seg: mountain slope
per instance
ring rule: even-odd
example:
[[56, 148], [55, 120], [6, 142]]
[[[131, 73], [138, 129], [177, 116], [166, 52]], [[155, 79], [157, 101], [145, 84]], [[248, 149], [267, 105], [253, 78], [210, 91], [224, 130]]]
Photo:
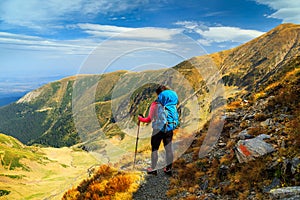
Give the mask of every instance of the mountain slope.
[[[116, 159], [120, 159], [120, 152], [133, 152], [136, 130], [136, 117], [139, 112], [145, 114], [150, 102], [155, 99], [154, 91], [158, 83], [166, 84], [178, 90], [180, 99], [183, 103], [183, 124], [180, 128], [184, 129], [185, 137], [189, 138], [194, 131], [196, 135], [192, 140], [186, 153], [176, 160], [174, 167], [176, 173], [171, 182], [171, 189], [167, 195], [176, 197], [205, 198], [208, 193], [217, 198], [221, 198], [226, 195], [230, 198], [254, 198], [261, 199], [265, 197], [262, 191], [271, 187], [273, 180], [286, 185], [299, 185], [299, 165], [295, 167], [297, 174], [290, 174], [292, 163], [299, 158], [299, 99], [300, 25], [283, 24], [263, 35], [239, 47], [205, 56], [199, 56], [183, 62], [172, 68], [164, 70], [139, 72], [141, 73], [121, 71], [100, 75], [82, 75], [78, 77], [71, 77], [49, 84], [29, 93], [16, 103], [0, 109], [0, 131], [13, 136], [27, 144], [39, 144], [56, 147], [77, 145], [86, 150], [93, 152], [99, 148], [104, 156], [110, 150]], [[269, 142], [275, 150], [273, 153], [257, 159], [246, 164], [239, 162], [235, 155], [234, 149], [238, 141], [238, 134], [245, 130], [252, 138], [262, 133], [270, 136]], [[208, 131], [209, 121], [213, 112], [213, 108], [224, 109], [226, 120], [218, 142], [207, 156], [200, 159], [198, 155], [200, 147]], [[149, 150], [149, 141], [141, 139], [139, 145], [141, 152]], [[223, 92], [215, 89], [220, 85], [220, 78], [224, 83], [224, 94], [214, 96], [215, 92]], [[141, 130], [143, 138], [150, 131], [151, 127], [142, 125]], [[209, 65], [214, 65], [222, 72], [213, 74]], [[125, 161], [121, 165], [132, 165], [131, 161]], [[4, 160], [5, 166], [8, 167], [10, 162]], [[227, 106], [217, 101], [226, 102]], [[112, 155], [106, 157], [111, 160]], [[140, 160], [146, 158], [139, 156]], [[179, 139], [182, 135], [176, 135]], [[190, 101], [185, 102], [187, 97]], [[90, 122], [95, 120], [94, 125]], [[195, 101], [197, 106], [193, 107]]]
[[281, 68], [290, 62], [296, 59], [299, 59], [300, 54], [299, 50], [300, 42], [300, 26], [292, 24], [282, 24], [261, 36], [236, 48], [213, 54], [211, 56], [224, 75], [223, 80], [226, 85], [236, 85], [240, 87], [244, 87], [249, 91], [257, 89], [259, 85], [264, 83], [271, 78], [274, 74], [279, 73]]
[[63, 148], [59, 149], [34, 147], [25, 145], [11, 136], [0, 134], [0, 157], [1, 161], [0, 166], [0, 199], [38, 199], [53, 198], [57, 199], [61, 198], [65, 190], [72, 186], [72, 184], [77, 184], [84, 178], [88, 176], [87, 169], [97, 162], [94, 157], [86, 152], [78, 149]]
[[[170, 186], [167, 196], [171, 199], [269, 199], [280, 198], [272, 193], [273, 189], [284, 186], [296, 186], [300, 184], [300, 160], [299, 119], [300, 78], [299, 35], [300, 25], [284, 24], [272, 30], [264, 35], [237, 48], [209, 55], [215, 62], [218, 67], [222, 72], [222, 78], [226, 86], [226, 91], [234, 91], [234, 93], [226, 92], [228, 104], [224, 106], [225, 112], [225, 123], [219, 139], [207, 156], [199, 158], [199, 151], [208, 133], [210, 122], [208, 121], [205, 126], [196, 133], [196, 137], [186, 152], [177, 159], [174, 164], [174, 174], [170, 181]], [[265, 155], [252, 158], [246, 163], [240, 162], [236, 152], [238, 142], [246, 137], [254, 138], [262, 134], [268, 136], [266, 142], [274, 148], [273, 152]], [[196, 89], [195, 96], [199, 97], [206, 89], [201, 74], [193, 64], [202, 62], [208, 56], [200, 56], [179, 64], [175, 68], [185, 76]], [[161, 185], [151, 186], [146, 183], [140, 189], [142, 193], [144, 187], [158, 192]], [[290, 190], [286, 189], [286, 198], [299, 195], [296, 190], [294, 194]], [[83, 183], [93, 188], [92, 179]], [[143, 163], [144, 157], [138, 157], [138, 163]], [[80, 191], [81, 196], [85, 194], [88, 190]], [[149, 177], [148, 181], [156, 178]], [[146, 89], [143, 89], [138, 93], [142, 93]]]
[[[132, 126], [129, 121], [135, 120], [138, 113], [146, 113], [148, 105], [155, 97], [151, 94], [155, 88], [154, 84], [144, 86], [143, 82], [161, 82], [181, 90], [179, 99], [183, 100], [193, 93], [197, 96], [203, 119], [209, 116], [210, 105], [208, 91], [212, 90], [203, 75], [207, 72], [197, 69], [196, 65], [210, 58], [207, 65], [214, 64], [219, 68], [226, 89], [224, 99], [238, 95], [246, 97], [260, 91], [263, 85], [280, 78], [287, 72], [281, 69], [289, 63], [296, 62], [299, 58], [299, 25], [289, 24], [283, 24], [258, 38], [236, 48], [205, 56], [196, 57], [183, 62], [168, 70], [143, 72], [137, 73], [122, 71], [99, 75], [87, 75], [79, 77], [71, 77], [48, 84], [26, 95], [16, 103], [0, 109], [0, 131], [4, 132], [17, 138], [25, 144], [42, 144], [57, 147], [74, 145], [82, 142], [83, 136], [79, 136], [78, 132], [85, 131], [75, 126], [74, 118], [94, 106], [97, 116], [97, 124], [91, 126], [89, 121], [80, 120], [83, 128], [90, 126], [89, 132], [98, 135], [100, 130], [104, 132], [107, 139], [118, 135], [123, 140], [125, 135], [119, 128], [120, 124], [114, 122], [128, 120], [123, 123]], [[86, 90], [80, 98], [74, 99], [74, 82], [79, 85], [79, 93]], [[94, 87], [96, 88], [94, 101], [88, 101], [89, 93]], [[74, 112], [74, 102], [83, 102], [83, 107]], [[135, 92], [130, 91], [135, 85], [139, 86]], [[179, 81], [184, 78], [188, 84], [183, 84]], [[128, 106], [129, 108], [126, 112], [122, 109]], [[87, 112], [86, 119], [91, 119]], [[188, 108], [185, 113], [191, 113]], [[121, 85], [120, 90], [115, 88]]]
[[[55, 147], [66, 146], [70, 146], [80, 142], [80, 138], [78, 136], [74, 126], [72, 108], [72, 96], [73, 84], [76, 78], [77, 77], [70, 77], [46, 85], [36, 90], [29, 93], [15, 103], [7, 106], [0, 109], [0, 130], [17, 138], [24, 143], [28, 144], [39, 143], [37, 144], [49, 145]], [[98, 97], [99, 99], [104, 98], [109, 92], [109, 87], [106, 87], [107, 91], [101, 93]], [[99, 78], [99, 76], [92, 75], [85, 79], [90, 80]], [[113, 84], [112, 80], [114, 76], [119, 76], [119, 72], [114, 74], [110, 75], [110, 80]]]
[[[287, 187], [299, 186], [300, 182], [300, 142], [299, 138], [300, 134], [299, 124], [300, 118], [299, 103], [300, 93], [300, 58], [295, 61], [282, 66], [281, 70], [286, 72], [279, 79], [273, 80], [268, 84], [263, 84], [258, 89], [261, 91], [252, 95], [247, 95], [249, 100], [237, 98], [226, 106], [226, 121], [220, 137], [213, 149], [206, 157], [200, 158], [198, 154], [201, 146], [205, 137], [208, 133], [208, 124], [201, 130], [197, 134], [196, 138], [190, 147], [182, 157], [174, 162], [174, 169], [175, 173], [171, 180], [171, 185], [168, 194], [171, 199], [177, 199], [177, 197], [195, 199], [203, 199], [207, 198], [218, 199], [299, 199], [299, 188], [292, 191]], [[248, 157], [249, 161], [245, 163], [239, 161], [237, 150], [241, 141], [247, 141], [243, 138], [254, 138], [260, 135], [264, 135], [268, 137], [266, 142], [274, 148], [273, 152], [262, 156]], [[258, 152], [264, 147], [254, 145], [254, 150]], [[275, 192], [278, 187], [285, 192]]]

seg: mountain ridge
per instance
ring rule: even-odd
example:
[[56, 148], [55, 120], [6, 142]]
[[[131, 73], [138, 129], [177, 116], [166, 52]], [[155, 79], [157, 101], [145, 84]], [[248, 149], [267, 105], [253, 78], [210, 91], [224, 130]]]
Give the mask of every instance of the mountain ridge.
[[[205, 125], [187, 129], [191, 124], [187, 123], [186, 132], [195, 132], [195, 137], [186, 151], [174, 163], [174, 175], [170, 180], [170, 186], [167, 196], [174, 199], [187, 198], [193, 199], [202, 198], [220, 199], [224, 198], [255, 199], [265, 199], [269, 197], [270, 190], [278, 187], [300, 185], [299, 165], [293, 165], [300, 158], [299, 151], [300, 142], [299, 137], [299, 90], [300, 64], [299, 33], [300, 25], [288, 24], [283, 24], [266, 33], [262, 36], [235, 48], [204, 56], [195, 57], [180, 63], [172, 68], [166, 70], [135, 73], [124, 71], [114, 72], [102, 75], [82, 75], [79, 80], [75, 77], [66, 78], [60, 81], [50, 83], [38, 89], [39, 95], [28, 96], [19, 102], [0, 109], [0, 131], [13, 136], [30, 145], [59, 147], [70, 146], [83, 149], [94, 154], [98, 150], [110, 162], [113, 155], [120, 159], [120, 154], [115, 148], [118, 144], [124, 147], [121, 151], [133, 149], [136, 131], [135, 126], [129, 123], [135, 121], [138, 113], [146, 114], [150, 102], [155, 99], [154, 93], [156, 85], [150, 82], [165, 78], [164, 83], [170, 84], [175, 87], [186, 86], [176, 79], [185, 77], [190, 87], [191, 94], [185, 91], [179, 94], [181, 99], [189, 97], [200, 104], [194, 109], [191, 102], [187, 101], [183, 111], [186, 122], [201, 121]], [[206, 96], [212, 89], [201, 72], [193, 64], [203, 63], [208, 60], [207, 65], [214, 63], [219, 70], [221, 79], [216, 78], [211, 81], [223, 82], [225, 90], [223, 97], [226, 103], [217, 108], [224, 109], [225, 122], [219, 139], [205, 158], [199, 158], [199, 150], [208, 131], [211, 117], [211, 108], [215, 99]], [[241, 137], [256, 137], [262, 133], [271, 137], [265, 141], [275, 149], [273, 153], [262, 156], [246, 163], [240, 163], [236, 155], [237, 145]], [[93, 131], [86, 141], [81, 141], [84, 137], [79, 135], [73, 117], [83, 113], [90, 108], [94, 108], [97, 114], [96, 125], [91, 126], [89, 113], [77, 119], [84, 119], [80, 125], [81, 131]], [[139, 145], [138, 166], [141, 167], [146, 164], [145, 157], [150, 148], [149, 141], [141, 138]], [[133, 159], [129, 158], [120, 160], [118, 164], [124, 169], [131, 168]], [[123, 125], [129, 130], [134, 130], [133, 135], [123, 133]], [[84, 105], [73, 113], [74, 104]], [[91, 184], [91, 188], [95, 188], [89, 180], [84, 180], [83, 185]], [[149, 132], [151, 127], [143, 126], [142, 131]], [[72, 97], [74, 90], [83, 96]], [[90, 104], [87, 98], [94, 95], [94, 99]], [[109, 156], [108, 149], [116, 151]], [[128, 105], [128, 111], [121, 110]], [[75, 188], [70, 191], [78, 194]], [[80, 190], [83, 196], [87, 191]], [[249, 135], [239, 135], [243, 132]], [[142, 87], [135, 88], [135, 84]], [[121, 90], [115, 89], [118, 85]], [[73, 85], [78, 84], [78, 89]], [[292, 170], [297, 171], [293, 175]]]
[[[235, 48], [217, 53], [211, 55], [214, 60], [218, 60], [221, 56], [223, 61], [216, 61], [220, 67], [221, 72], [226, 74], [230, 73], [230, 68], [233, 68], [237, 66], [237, 70], [242, 70], [241, 74], [245, 74], [241, 77], [239, 77], [243, 82], [239, 82], [236, 84], [243, 86], [250, 83], [252, 85], [260, 83], [252, 83], [247, 76], [250, 76], [250, 78], [256, 78], [261, 75], [265, 75], [265, 78], [261, 79], [266, 79], [270, 76], [269, 72], [281, 66], [285, 63], [288, 58], [300, 56], [299, 49], [295, 48], [299, 45], [299, 35], [300, 29], [299, 25], [291, 24], [281, 24], [263, 35]], [[248, 74], [242, 71], [247, 69], [252, 71], [248, 71]], [[256, 76], [255, 73], [259, 73]]]
[[[72, 119], [72, 102], [73, 85], [77, 79], [84, 78], [83, 85], [93, 81], [97, 84], [97, 88], [95, 102], [97, 102], [96, 110], [101, 110], [99, 106], [101, 104], [109, 108], [114, 85], [123, 78], [128, 81], [126, 85], [142, 83], [137, 73], [133, 73], [122, 70], [101, 75], [83, 75], [68, 77], [61, 80], [47, 84], [40, 88], [29, 93], [15, 103], [0, 109], [0, 116], [6, 116], [0, 122], [0, 131], [4, 132], [20, 139], [23, 143], [27, 144], [40, 143], [38, 144], [57, 146], [69, 146], [81, 142], [75, 130], [75, 125]], [[205, 84], [198, 81], [203, 79], [199, 73], [190, 63], [192, 59], [198, 61], [209, 57], [214, 62], [221, 72], [223, 81], [225, 86], [232, 86], [250, 92], [255, 92], [261, 83], [269, 79], [280, 67], [293, 58], [300, 56], [299, 49], [299, 25], [289, 24], [282, 24], [261, 36], [238, 47], [209, 55], [196, 57], [178, 64], [171, 69], [176, 70], [187, 79], [192, 88], [196, 91]], [[100, 126], [114, 121], [111, 111], [103, 110], [98, 115]], [[142, 109], [132, 109], [131, 114], [133, 116], [142, 111]], [[18, 124], [22, 124], [22, 130], [13, 127], [11, 123]], [[164, 76], [158, 72], [152, 70], [150, 73], [142, 72], [146, 74], [157, 73], [157, 76]], [[48, 141], [52, 140], [57, 141], [57, 136], [62, 142], [57, 144]], [[30, 126], [35, 127], [40, 126], [38, 131], [33, 130]], [[101, 115], [106, 116], [104, 119]], [[107, 83], [110, 86], [106, 87]]]

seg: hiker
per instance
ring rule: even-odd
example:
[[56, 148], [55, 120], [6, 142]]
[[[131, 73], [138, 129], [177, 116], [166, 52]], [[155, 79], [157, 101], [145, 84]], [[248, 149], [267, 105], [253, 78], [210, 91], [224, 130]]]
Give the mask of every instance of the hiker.
[[141, 122], [149, 123], [152, 122], [152, 128], [153, 130], [151, 138], [151, 145], [152, 149], [151, 158], [151, 167], [147, 168], [147, 173], [156, 175], [157, 171], [156, 167], [158, 160], [158, 151], [161, 141], [163, 141], [164, 146], [166, 154], [166, 166], [163, 171], [167, 174], [172, 174], [172, 167], [173, 157], [172, 144], [173, 130], [177, 127], [178, 123], [178, 115], [177, 111], [176, 106], [178, 102], [178, 97], [175, 91], [169, 89], [165, 86], [161, 85], [156, 89], [157, 99], [151, 103], [150, 110], [148, 116], [144, 118], [140, 115], [137, 119]]

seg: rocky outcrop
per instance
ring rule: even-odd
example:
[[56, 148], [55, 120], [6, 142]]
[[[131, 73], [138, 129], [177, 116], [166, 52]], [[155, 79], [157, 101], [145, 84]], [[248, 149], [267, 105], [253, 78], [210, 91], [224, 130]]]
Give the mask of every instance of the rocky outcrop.
[[243, 140], [239, 140], [236, 145], [234, 149], [239, 162], [241, 163], [243, 162], [247, 162], [251, 160], [254, 160], [255, 158], [263, 156], [274, 151], [276, 151], [275, 150], [272, 145], [269, 144], [264, 141], [263, 140], [263, 139], [268, 138], [270, 138], [270, 136], [263, 134], [256, 137], [257, 138]]
[[28, 93], [16, 102], [19, 104], [22, 103], [28, 103], [32, 101], [36, 98], [41, 94], [41, 90], [35, 90], [33, 91]]
[[274, 199], [291, 200], [295, 200], [300, 199], [300, 186], [296, 186], [294, 187], [286, 187], [282, 188], [274, 189], [270, 191], [271, 197]]

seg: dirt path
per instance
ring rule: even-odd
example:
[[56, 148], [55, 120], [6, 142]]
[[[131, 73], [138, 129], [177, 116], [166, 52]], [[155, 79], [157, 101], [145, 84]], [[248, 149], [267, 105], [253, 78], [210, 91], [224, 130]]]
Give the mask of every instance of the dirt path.
[[145, 175], [145, 179], [141, 185], [136, 193], [134, 193], [133, 198], [135, 200], [146, 200], [144, 199], [151, 200], [166, 200], [171, 199], [166, 196], [166, 192], [167, 192], [169, 186], [170, 180], [169, 181], [170, 176], [165, 174], [162, 169], [159, 169], [157, 175]]

